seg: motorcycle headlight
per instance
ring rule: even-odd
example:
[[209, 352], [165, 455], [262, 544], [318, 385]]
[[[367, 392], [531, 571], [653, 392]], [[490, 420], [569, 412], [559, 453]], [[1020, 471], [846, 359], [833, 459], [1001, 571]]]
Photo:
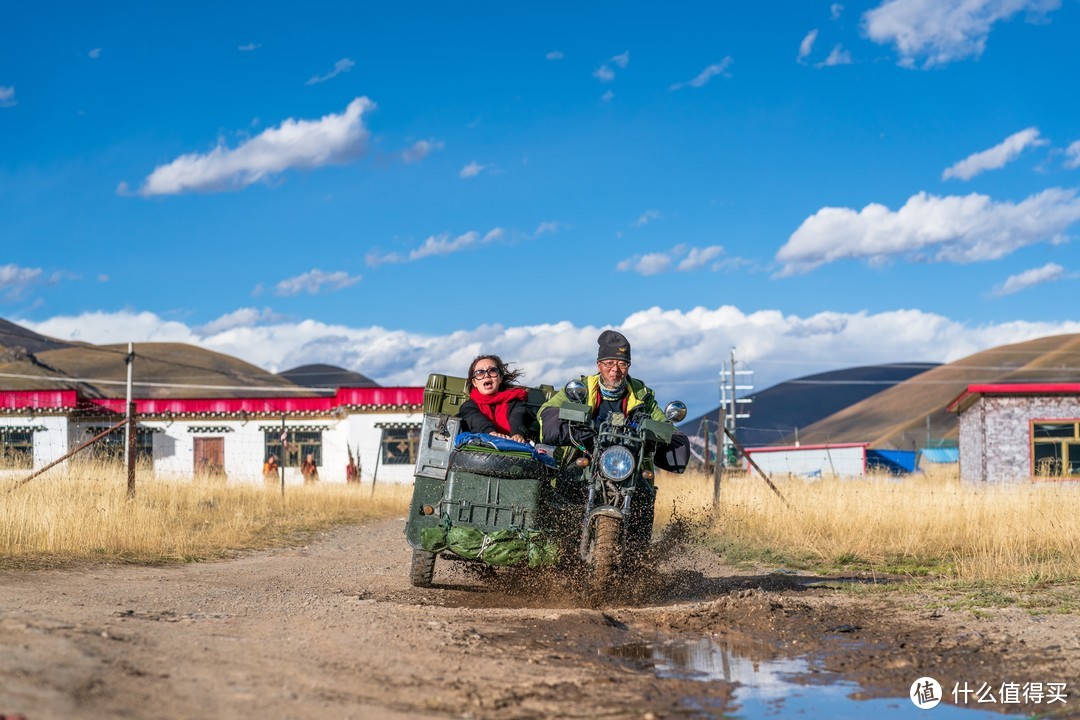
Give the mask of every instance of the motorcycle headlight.
[[621, 481], [633, 474], [635, 463], [633, 454], [623, 446], [615, 445], [604, 450], [600, 458], [600, 470], [610, 480]]

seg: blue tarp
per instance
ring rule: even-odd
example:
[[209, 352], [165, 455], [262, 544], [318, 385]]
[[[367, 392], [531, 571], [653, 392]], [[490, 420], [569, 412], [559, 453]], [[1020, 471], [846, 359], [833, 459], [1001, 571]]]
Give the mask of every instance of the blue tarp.
[[921, 451], [923, 458], [932, 463], [957, 463], [959, 459], [959, 452], [957, 447], [944, 447], [942, 448], [923, 448]]
[[486, 446], [501, 451], [522, 452], [531, 454], [538, 461], [550, 468], [557, 469], [558, 463], [551, 455], [538, 451], [533, 445], [526, 443], [520, 443], [506, 438], [502, 438], [484, 433], [461, 432], [456, 438], [455, 447], [460, 448], [466, 445]]
[[866, 454], [867, 468], [882, 470], [896, 474], [907, 474], [915, 471], [917, 460], [917, 455], [915, 451], [897, 450], [882, 450], [867, 449]]

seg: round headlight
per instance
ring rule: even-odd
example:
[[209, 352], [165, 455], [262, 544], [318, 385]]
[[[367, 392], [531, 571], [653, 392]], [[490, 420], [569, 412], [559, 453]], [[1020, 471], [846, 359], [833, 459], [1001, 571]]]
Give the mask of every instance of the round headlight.
[[620, 481], [630, 476], [634, 470], [635, 461], [632, 453], [623, 446], [616, 445], [605, 449], [600, 458], [600, 468], [603, 474], [610, 479]]

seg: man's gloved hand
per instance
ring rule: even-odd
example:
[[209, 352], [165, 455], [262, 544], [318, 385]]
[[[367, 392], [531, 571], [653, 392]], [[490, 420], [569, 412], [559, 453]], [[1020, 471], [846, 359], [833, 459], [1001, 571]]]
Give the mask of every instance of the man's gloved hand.
[[568, 435], [566, 444], [582, 445], [587, 447], [591, 447], [596, 436], [595, 430], [591, 426], [566, 423], [566, 428]]

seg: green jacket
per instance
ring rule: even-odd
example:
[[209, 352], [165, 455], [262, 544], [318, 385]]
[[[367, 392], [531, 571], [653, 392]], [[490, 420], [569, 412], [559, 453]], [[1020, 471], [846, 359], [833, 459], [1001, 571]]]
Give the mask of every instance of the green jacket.
[[[562, 423], [558, 416], [558, 408], [569, 400], [561, 389], [556, 395], [542, 405], [538, 414], [541, 428], [541, 442], [556, 445], [563, 444], [560, 439], [565, 436], [562, 430]], [[626, 410], [627, 414], [640, 406], [644, 406], [645, 411], [655, 420], [669, 422], [656, 401], [653, 391], [642, 382], [627, 376], [628, 393]], [[599, 373], [588, 376], [582, 376], [581, 380], [585, 384], [587, 392], [586, 404], [595, 412], [601, 402]]]

